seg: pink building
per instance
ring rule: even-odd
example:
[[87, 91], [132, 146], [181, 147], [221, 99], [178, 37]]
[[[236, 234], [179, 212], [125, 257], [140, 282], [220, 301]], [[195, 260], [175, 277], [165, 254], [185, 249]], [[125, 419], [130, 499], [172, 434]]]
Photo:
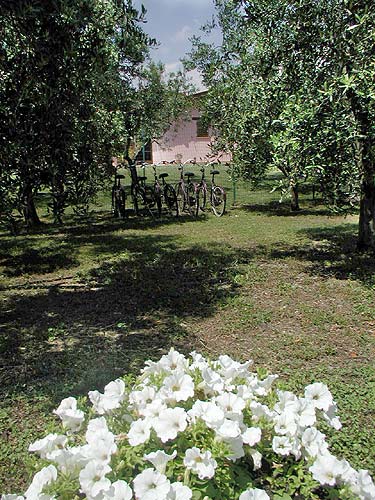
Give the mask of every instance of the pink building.
[[[214, 138], [211, 130], [204, 126], [200, 118], [200, 112], [197, 108], [189, 110], [191, 111], [184, 117], [172, 124], [168, 131], [159, 139], [152, 141], [151, 148], [149, 148], [147, 160], [155, 164], [165, 161], [175, 161], [179, 163], [195, 158], [198, 162], [202, 159], [206, 158], [212, 154], [210, 146]], [[220, 160], [225, 162], [231, 159], [229, 154], [224, 154], [220, 156]], [[198, 98], [206, 92], [195, 94]]]

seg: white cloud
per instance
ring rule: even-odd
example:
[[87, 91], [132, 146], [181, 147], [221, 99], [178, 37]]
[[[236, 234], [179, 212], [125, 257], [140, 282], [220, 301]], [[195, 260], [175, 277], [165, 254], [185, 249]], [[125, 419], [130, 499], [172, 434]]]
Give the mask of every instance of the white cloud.
[[198, 92], [200, 91], [207, 90], [207, 88], [203, 85], [202, 80], [201, 74], [195, 69], [187, 73], [187, 75], [192, 84], [196, 87], [196, 91]]
[[186, 25], [185, 25], [171, 37], [172, 41], [179, 42], [183, 42], [187, 41], [190, 36], [192, 36], [193, 32], [192, 28], [190, 26]]
[[205, 9], [213, 4], [213, 0], [154, 0], [160, 2], [161, 4], [166, 5], [169, 7], [173, 7], [178, 8], [182, 6], [189, 6], [194, 8], [199, 7]]
[[[196, 69], [186, 73], [188, 79], [194, 86], [196, 91], [199, 92], [203, 90], [207, 90], [205, 86], [203, 85], [202, 80], [201, 74]], [[172, 73], [183, 69], [182, 64], [178, 61], [174, 62], [165, 64], [165, 74], [167, 75], [170, 73]]]
[[166, 73], [170, 73], [175, 72], [179, 70], [182, 70], [182, 64], [178, 61], [174, 62], [165, 64], [165, 71]]

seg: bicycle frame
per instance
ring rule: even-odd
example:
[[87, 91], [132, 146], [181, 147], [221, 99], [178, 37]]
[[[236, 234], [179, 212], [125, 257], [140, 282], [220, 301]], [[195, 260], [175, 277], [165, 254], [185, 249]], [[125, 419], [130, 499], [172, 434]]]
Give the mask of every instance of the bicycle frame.
[[[146, 176], [139, 176], [135, 164], [132, 164], [132, 168], [130, 168], [132, 182], [131, 185], [131, 194], [133, 201], [134, 208], [136, 215], [139, 215], [139, 202], [146, 208], [152, 217], [154, 216], [152, 209], [156, 202], [156, 200], [153, 189], [149, 186], [146, 185]], [[141, 165], [144, 167], [147, 165], [143, 164]]]
[[158, 207], [159, 217], [160, 217], [162, 213], [162, 209], [163, 205], [166, 207], [169, 214], [173, 214], [177, 217], [179, 213], [176, 193], [174, 187], [164, 179], [168, 176], [168, 173], [161, 173], [158, 177], [156, 168], [160, 165], [165, 163], [164, 161], [163, 163], [152, 166], [154, 171], [154, 189], [156, 201]]
[[[179, 165], [178, 169], [180, 170], [180, 179], [175, 188], [177, 195], [177, 197], [180, 201], [180, 212], [186, 211], [187, 207], [189, 214], [192, 214], [192, 205], [193, 205], [189, 191], [196, 193], [196, 186], [189, 177], [188, 182], [185, 181], [184, 166], [189, 163], [192, 164], [196, 164], [195, 158], [187, 160]], [[180, 197], [181, 194], [182, 200]]]
[[112, 201], [111, 205], [112, 211], [115, 217], [125, 218], [126, 214], [125, 210], [125, 206], [126, 194], [124, 186], [121, 184], [121, 180], [126, 176], [122, 175], [116, 173], [115, 176], [114, 184], [112, 188]]
[[[207, 163], [200, 168], [202, 174], [200, 182], [196, 185], [197, 193], [197, 206], [196, 208], [198, 216], [200, 210], [205, 211], [207, 199], [207, 194], [209, 190], [211, 208], [215, 215], [219, 217], [224, 214], [225, 210], [226, 202], [226, 194], [223, 188], [215, 183], [215, 175], [219, 172], [212, 169], [211, 176], [211, 184], [209, 188], [205, 179], [205, 168], [221, 162], [217, 159], [217, 160], [213, 160]], [[217, 208], [221, 206], [221, 209]]]

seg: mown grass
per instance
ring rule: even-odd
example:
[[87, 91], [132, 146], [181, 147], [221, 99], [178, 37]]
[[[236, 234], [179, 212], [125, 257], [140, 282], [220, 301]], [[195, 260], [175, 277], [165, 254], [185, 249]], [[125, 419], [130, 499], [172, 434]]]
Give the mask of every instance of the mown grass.
[[247, 185], [239, 186], [239, 206], [220, 219], [207, 215], [195, 220], [185, 216], [175, 220], [164, 218], [160, 221], [144, 217], [119, 221], [111, 219], [109, 196], [105, 194], [98, 199], [95, 214], [84, 223], [70, 216], [62, 228], [48, 223], [41, 231], [15, 237], [0, 235], [1, 338], [0, 475], [0, 492], [22, 491], [29, 478], [34, 459], [27, 454], [27, 444], [45, 433], [45, 421], [52, 430], [56, 424], [51, 412], [63, 397], [83, 394], [126, 372], [139, 370], [146, 358], [157, 358], [173, 345], [186, 352], [195, 348], [211, 356], [224, 352], [240, 359], [253, 358], [256, 364], [280, 374], [282, 384], [297, 391], [313, 380], [321, 380], [330, 386], [339, 405], [344, 428], [332, 438], [334, 451], [350, 459], [354, 466], [369, 468], [374, 474], [375, 444], [373, 425], [375, 413], [375, 369], [373, 364], [375, 341], [375, 265], [373, 256], [356, 254], [355, 243], [357, 217], [332, 217], [306, 192], [302, 199], [302, 212], [291, 215], [286, 204], [280, 204], [267, 183], [249, 194]]

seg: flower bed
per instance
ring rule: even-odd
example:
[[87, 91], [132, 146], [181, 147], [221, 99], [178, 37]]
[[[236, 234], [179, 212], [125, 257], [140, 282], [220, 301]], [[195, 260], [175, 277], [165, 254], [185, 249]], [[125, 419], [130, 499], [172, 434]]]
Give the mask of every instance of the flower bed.
[[127, 377], [110, 382], [102, 392], [90, 391], [87, 398], [78, 401], [72, 397], [64, 399], [54, 412], [61, 420], [64, 433], [48, 435], [30, 445], [29, 450], [40, 455], [42, 467], [23, 496], [3, 495], [3, 499], [64, 499], [85, 498], [99, 500], [152, 500], [227, 499], [242, 500], [335, 499], [375, 499], [375, 487], [368, 472], [354, 470], [346, 460], [337, 458], [330, 453], [325, 435], [317, 428], [322, 425], [339, 431], [341, 425], [331, 393], [323, 383], [315, 383], [306, 387], [302, 396], [274, 388], [277, 376], [251, 372], [252, 362], [239, 363], [224, 355], [212, 362], [194, 351], [188, 358], [172, 349], [157, 362], [147, 361], [140, 377], [135, 381]]

